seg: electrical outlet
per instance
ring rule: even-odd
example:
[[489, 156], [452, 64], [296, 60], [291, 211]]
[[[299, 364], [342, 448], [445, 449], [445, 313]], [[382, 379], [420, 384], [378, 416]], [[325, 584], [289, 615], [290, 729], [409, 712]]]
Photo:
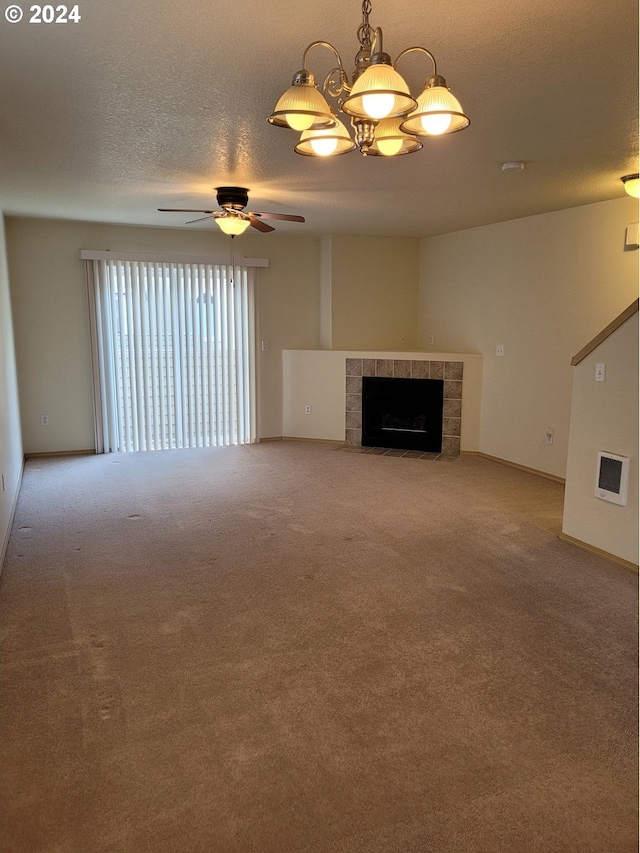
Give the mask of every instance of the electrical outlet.
[[432, 345], [434, 342], [434, 336], [430, 334], [428, 340], [430, 345]]
[[503, 357], [504, 355], [504, 346], [503, 344], [500, 344], [496, 345], [496, 356], [499, 357]]
[[546, 434], [546, 443], [550, 445], [552, 445], [554, 441], [554, 430], [552, 427], [548, 427], [547, 426], [545, 436]]
[[269, 349], [269, 344], [268, 340], [262, 340], [261, 343], [261, 350], [266, 353]]
[[311, 415], [312, 411], [312, 409], [311, 405], [306, 404], [304, 408], [305, 412], [305, 415]]
[[49, 424], [49, 417], [47, 414], [43, 414], [40, 416], [40, 420], [41, 426], [48, 426]]

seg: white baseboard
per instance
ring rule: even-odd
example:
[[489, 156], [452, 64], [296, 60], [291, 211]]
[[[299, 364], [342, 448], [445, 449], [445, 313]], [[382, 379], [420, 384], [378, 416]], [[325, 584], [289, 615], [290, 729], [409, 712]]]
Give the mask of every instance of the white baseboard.
[[23, 478], [25, 460], [23, 456], [22, 464], [20, 470], [17, 486], [15, 493], [11, 510], [9, 514], [8, 526], [5, 532], [4, 538], [0, 552], [0, 575], [4, 564], [7, 550], [14, 519]]
[[525, 472], [533, 474], [563, 485], [565, 484], [565, 479], [559, 476], [535, 469], [501, 458], [490, 455], [482, 452], [478, 452], [478, 456]]
[[639, 566], [632, 562], [578, 539], [563, 533], [559, 533], [559, 539], [588, 552], [610, 560], [631, 570], [637, 572], [639, 571]]

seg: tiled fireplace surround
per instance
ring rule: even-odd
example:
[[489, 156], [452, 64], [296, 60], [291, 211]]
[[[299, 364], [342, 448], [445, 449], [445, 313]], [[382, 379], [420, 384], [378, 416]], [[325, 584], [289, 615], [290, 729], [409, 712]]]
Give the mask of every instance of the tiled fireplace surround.
[[464, 362], [396, 359], [346, 358], [346, 444], [352, 446], [361, 446], [362, 432], [362, 377], [389, 377], [444, 380], [443, 428], [442, 453], [449, 456], [456, 456], [460, 453], [463, 371]]

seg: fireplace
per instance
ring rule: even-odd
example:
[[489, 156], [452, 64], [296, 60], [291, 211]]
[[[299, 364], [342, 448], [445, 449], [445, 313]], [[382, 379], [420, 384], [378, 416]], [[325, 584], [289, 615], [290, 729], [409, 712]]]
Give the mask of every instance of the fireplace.
[[[461, 449], [461, 431], [463, 371], [464, 365], [462, 361], [435, 360], [428, 357], [419, 359], [367, 358], [346, 357], [345, 433], [346, 445], [358, 447], [363, 445], [363, 389], [365, 380], [371, 377], [382, 378], [405, 379], [413, 382], [425, 379], [440, 380], [443, 385], [443, 401], [441, 409], [442, 426], [441, 431], [441, 453], [446, 456], [457, 456]], [[387, 430], [384, 434], [388, 437], [393, 430]], [[380, 446], [389, 446], [386, 439]], [[405, 453], [414, 453], [418, 451], [406, 450]]]
[[362, 394], [362, 435], [361, 442], [362, 446], [395, 448], [440, 453], [442, 449], [442, 433], [444, 381], [440, 379], [423, 379], [376, 377], [363, 377]]

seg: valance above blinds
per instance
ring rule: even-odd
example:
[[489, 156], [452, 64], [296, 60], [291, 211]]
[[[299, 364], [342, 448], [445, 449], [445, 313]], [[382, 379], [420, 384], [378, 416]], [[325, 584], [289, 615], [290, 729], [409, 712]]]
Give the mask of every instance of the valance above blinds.
[[[81, 260], [112, 260], [157, 263], [205, 264], [210, 265], [229, 266], [229, 257], [215, 256], [200, 256], [188, 254], [135, 252], [127, 252], [104, 250], [80, 250], [80, 256]], [[269, 260], [265, 258], [252, 258], [242, 257], [234, 259], [236, 263], [242, 267], [255, 268], [265, 268], [269, 266]]]

